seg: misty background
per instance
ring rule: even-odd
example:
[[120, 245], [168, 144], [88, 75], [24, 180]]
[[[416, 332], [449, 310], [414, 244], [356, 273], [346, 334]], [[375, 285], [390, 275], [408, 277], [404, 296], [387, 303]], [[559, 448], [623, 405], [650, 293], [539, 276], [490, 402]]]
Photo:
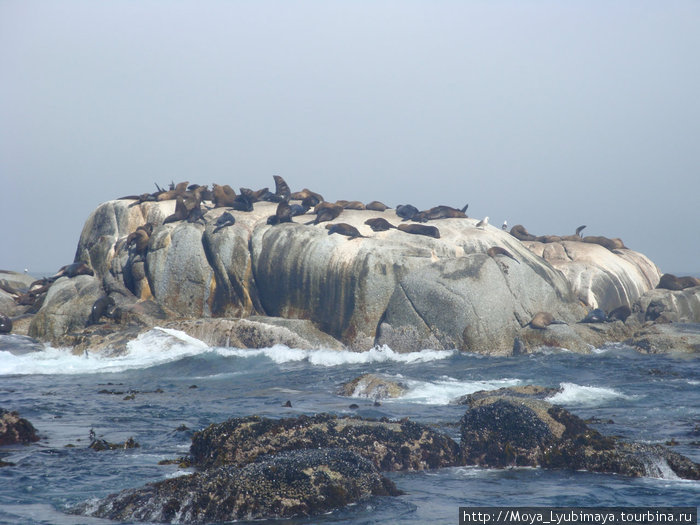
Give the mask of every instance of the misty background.
[[84, 221], [100, 203], [125, 195], [151, 192], [174, 181], [274, 189], [273, 175], [283, 175], [293, 191], [308, 187], [330, 200], [380, 200], [391, 206], [410, 203], [422, 209], [441, 204], [468, 208], [469, 217], [489, 216], [493, 226], [522, 224], [533, 234], [572, 234], [577, 226], [587, 224], [584, 234], [621, 237], [628, 247], [649, 256], [665, 273], [700, 273], [700, 1], [690, 1], [347, 1], [79, 1], [0, 0], [0, 269], [49, 274], [72, 261]]

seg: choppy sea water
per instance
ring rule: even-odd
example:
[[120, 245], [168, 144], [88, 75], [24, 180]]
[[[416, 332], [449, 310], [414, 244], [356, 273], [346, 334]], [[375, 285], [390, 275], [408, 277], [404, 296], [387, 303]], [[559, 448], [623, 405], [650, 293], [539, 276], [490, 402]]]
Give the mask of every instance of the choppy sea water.
[[[557, 349], [518, 357], [494, 357], [432, 350], [401, 355], [386, 347], [367, 352], [307, 351], [279, 346], [261, 350], [213, 348], [178, 331], [155, 329], [130, 344], [129, 353], [121, 357], [75, 356], [66, 348], [19, 355], [0, 350], [0, 407], [17, 411], [35, 425], [42, 439], [33, 445], [0, 447], [0, 459], [16, 465], [0, 469], [0, 524], [96, 524], [110, 521], [65, 515], [61, 510], [76, 503], [189, 472], [159, 461], [187, 455], [192, 432], [231, 417], [255, 414], [274, 418], [325, 412], [371, 417], [408, 418], [433, 425], [458, 440], [459, 420], [467, 408], [449, 403], [456, 397], [481, 390], [528, 384], [562, 387], [563, 391], [550, 399], [583, 418], [598, 418], [594, 426], [604, 434], [647, 443], [678, 442], [672, 449], [700, 462], [700, 359], [681, 355], [641, 355], [622, 345], [610, 345], [585, 356]], [[615, 475], [522, 468], [499, 470], [469, 467], [387, 474], [406, 495], [394, 498], [376, 498], [317, 518], [273, 522], [293, 524], [458, 523], [458, 506], [696, 506], [700, 500], [700, 482], [679, 480], [661, 463], [655, 477], [633, 479]], [[368, 371], [395, 378], [410, 387], [403, 397], [376, 405], [371, 399], [338, 396], [338, 386]], [[91, 429], [98, 437], [117, 444], [133, 436], [140, 448], [98, 452], [88, 448]]]

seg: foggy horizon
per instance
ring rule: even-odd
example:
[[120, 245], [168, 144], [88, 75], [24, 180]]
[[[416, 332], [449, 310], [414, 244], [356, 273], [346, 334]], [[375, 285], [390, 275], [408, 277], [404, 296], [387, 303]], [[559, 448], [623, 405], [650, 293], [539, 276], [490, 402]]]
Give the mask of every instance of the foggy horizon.
[[478, 1], [345, 3], [260, 1], [169, 2], [148, 0], [136, 3], [69, 0], [56, 2], [2, 0], [0, 6], [0, 224], [4, 225], [0, 269], [49, 274], [72, 262], [84, 222], [101, 203], [127, 195], [151, 192], [174, 181], [274, 189], [273, 175], [282, 175], [293, 191], [308, 187], [330, 200], [380, 200], [390, 206], [409, 203], [423, 209], [442, 204], [460, 208], [469, 203], [469, 217], [488, 217], [494, 226], [522, 224], [533, 234], [572, 234], [578, 225], [588, 225], [583, 234], [622, 238], [626, 246], [649, 257], [663, 273], [700, 274], [700, 244], [697, 232], [700, 186], [700, 3], [696, 2], [493, 2]]

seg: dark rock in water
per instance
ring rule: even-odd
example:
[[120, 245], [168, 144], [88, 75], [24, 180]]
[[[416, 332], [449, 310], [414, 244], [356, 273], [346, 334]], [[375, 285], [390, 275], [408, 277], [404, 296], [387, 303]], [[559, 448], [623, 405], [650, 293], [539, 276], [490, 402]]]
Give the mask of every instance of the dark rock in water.
[[206, 468], [229, 464], [243, 465], [252, 461], [261, 454], [272, 454], [295, 449], [337, 447], [352, 451], [372, 461], [377, 468], [382, 471], [419, 470], [458, 465], [459, 446], [450, 438], [426, 426], [407, 420], [395, 421], [376, 421], [354, 417], [339, 417], [327, 414], [311, 416], [303, 416], [276, 420], [252, 416], [241, 418], [233, 418], [223, 423], [214, 425], [194, 434], [190, 451], [193, 465]]
[[0, 446], [15, 444], [26, 444], [38, 441], [39, 437], [36, 434], [36, 429], [28, 420], [21, 418], [17, 412], [11, 412], [4, 409], [0, 408]]
[[293, 450], [273, 456], [264, 456], [254, 463], [239, 467], [231, 465], [146, 485], [140, 489], [130, 489], [107, 497], [96, 503], [84, 503], [70, 510], [72, 514], [92, 515], [113, 520], [201, 524], [213, 522], [312, 516], [330, 511], [372, 496], [392, 496], [400, 494], [392, 482], [379, 474], [371, 462], [350, 451], [336, 449]]
[[4, 314], [0, 313], [0, 334], [11, 333], [13, 326], [12, 319]]
[[674, 475], [687, 479], [700, 479], [700, 465], [683, 456], [660, 445], [653, 445], [622, 442], [615, 438], [602, 435], [587, 425], [583, 420], [564, 409], [541, 400], [524, 399], [507, 396], [488, 395], [472, 402], [461, 422], [461, 450], [464, 463], [487, 467], [528, 466], [613, 473], [631, 476], [667, 477]]
[[479, 391], [459, 397], [452, 401], [451, 404], [460, 404], [473, 405], [476, 401], [486, 398], [492, 398], [495, 396], [506, 396], [519, 398], [538, 399], [544, 399], [561, 392], [562, 388], [545, 387], [534, 385], [522, 385], [524, 386], [506, 387], [495, 390], [485, 390]]
[[93, 439], [91, 443], [88, 448], [92, 449], [96, 451], [113, 450], [139, 448], [140, 446], [131, 436], [123, 443], [111, 443], [103, 439]]

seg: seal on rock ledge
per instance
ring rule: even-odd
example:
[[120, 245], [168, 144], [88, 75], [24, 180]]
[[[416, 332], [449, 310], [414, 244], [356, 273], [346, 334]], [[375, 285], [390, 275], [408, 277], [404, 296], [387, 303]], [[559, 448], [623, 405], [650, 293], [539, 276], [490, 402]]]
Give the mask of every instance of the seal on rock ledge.
[[541, 311], [536, 313], [531, 321], [530, 320], [529, 327], [537, 329], [546, 329], [549, 325], [554, 324], [568, 324], [563, 321], [557, 320], [554, 317], [550, 312], [545, 312]]

